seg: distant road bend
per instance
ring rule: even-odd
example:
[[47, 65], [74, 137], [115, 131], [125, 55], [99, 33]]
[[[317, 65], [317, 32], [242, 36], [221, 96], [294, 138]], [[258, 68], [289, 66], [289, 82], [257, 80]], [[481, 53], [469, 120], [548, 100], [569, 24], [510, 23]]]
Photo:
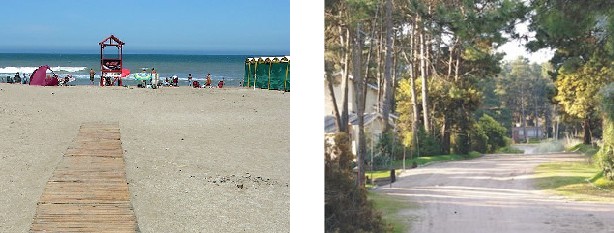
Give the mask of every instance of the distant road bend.
[[417, 203], [419, 207], [404, 210], [401, 214], [411, 220], [410, 232], [423, 233], [427, 232], [440, 233], [479, 233], [505, 232], [514, 233], [542, 233], [546, 232], [569, 233], [589, 232], [594, 233], [614, 233], [614, 204], [582, 202], [571, 201], [562, 197], [553, 196], [533, 188], [533, 169], [541, 163], [557, 161], [576, 161], [584, 159], [579, 154], [551, 154], [537, 155], [487, 155], [480, 159], [441, 163], [421, 168], [409, 170], [390, 186], [386, 185], [378, 190], [381, 192], [402, 197], [413, 203]]

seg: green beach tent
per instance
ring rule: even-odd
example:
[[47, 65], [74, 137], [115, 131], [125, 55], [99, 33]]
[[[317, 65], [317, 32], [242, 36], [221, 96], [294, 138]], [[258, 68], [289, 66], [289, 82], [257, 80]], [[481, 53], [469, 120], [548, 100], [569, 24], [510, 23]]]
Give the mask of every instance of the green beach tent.
[[262, 57], [246, 58], [245, 65], [245, 71], [243, 83], [243, 86], [271, 90], [290, 91], [290, 59], [289, 55], [284, 57]]

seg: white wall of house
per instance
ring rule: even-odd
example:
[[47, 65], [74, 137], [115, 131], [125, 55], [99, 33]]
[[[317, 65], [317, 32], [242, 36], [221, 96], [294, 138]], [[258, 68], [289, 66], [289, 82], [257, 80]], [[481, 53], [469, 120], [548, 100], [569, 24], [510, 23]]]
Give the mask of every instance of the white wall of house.
[[[375, 112], [377, 107], [378, 99], [377, 90], [373, 88], [367, 88], [367, 94], [365, 104], [365, 113]], [[353, 83], [352, 79], [349, 80], [348, 95], [348, 108], [350, 112], [355, 112], [356, 108], [354, 98]], [[333, 115], [333, 110], [334, 108], [330, 96], [328, 92], [328, 88], [325, 83], [325, 115]], [[342, 110], [343, 96], [343, 85], [340, 84], [333, 87], [335, 93], [335, 97], [337, 101], [337, 105], [340, 111]]]
[[[379, 117], [365, 125], [365, 132], [367, 137], [374, 142], [373, 145], [377, 143], [383, 128], [383, 124], [382, 119]], [[376, 112], [378, 103], [378, 93], [376, 88], [371, 87], [367, 87], [367, 93], [365, 101], [365, 114]], [[354, 91], [353, 80], [349, 79], [348, 96], [348, 109], [350, 113], [355, 112], [356, 107], [354, 99]], [[335, 96], [340, 113], [342, 112], [343, 94], [344, 86], [340, 83], [333, 86]], [[325, 82], [325, 115], [333, 115], [333, 111], [334, 107], [329, 93], [327, 84]], [[357, 141], [356, 135], [358, 135], [358, 127], [356, 126], [351, 127], [352, 152], [356, 154], [358, 144]], [[371, 143], [366, 147], [371, 149]], [[370, 158], [370, 155], [366, 155]]]

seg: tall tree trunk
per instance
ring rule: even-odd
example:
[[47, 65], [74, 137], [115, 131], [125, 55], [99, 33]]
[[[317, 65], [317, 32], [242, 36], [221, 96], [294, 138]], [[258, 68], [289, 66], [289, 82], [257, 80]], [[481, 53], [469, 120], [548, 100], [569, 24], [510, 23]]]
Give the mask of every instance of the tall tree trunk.
[[452, 46], [448, 48], [448, 56], [449, 54], [448, 61], [448, 67], [447, 78], [449, 79], [451, 76], [452, 72], [453, 60], [453, 56], [454, 48], [455, 44], [452, 44]]
[[384, 39], [380, 29], [378, 36], [379, 36], [378, 41], [376, 63], [376, 67], [377, 89], [377, 98], [376, 111], [381, 113], [382, 109], [382, 105], [381, 107], [383, 96], [383, 80], [382, 69], [383, 64], [382, 53], [382, 47], [383, 45], [382, 40]]
[[361, 55], [362, 51], [362, 42], [360, 28], [360, 24], [357, 24], [352, 56], [353, 66], [354, 90], [356, 105], [356, 110], [358, 121], [358, 148], [357, 153], [358, 175], [356, 185], [360, 187], [364, 186], [364, 161], [366, 150], [366, 141], [364, 127], [365, 98], [364, 90], [366, 85], [361, 73], [362, 67]]
[[[412, 110], [412, 120], [411, 124], [412, 140], [412, 151], [416, 149], [417, 143], [415, 143], [417, 139], [417, 133], [419, 121], [418, 109], [417, 100], [415, 81], [416, 76], [415, 67], [415, 60], [408, 57], [405, 51], [401, 51], [407, 63], [411, 65], [409, 70], [410, 74], [409, 80], [410, 82], [410, 91]], [[414, 43], [413, 42], [413, 35], [410, 41], [410, 48], [413, 48]]]
[[552, 124], [551, 107], [550, 105], [546, 105], [545, 112], [544, 112], [546, 133], [546, 138], [551, 138], [552, 136], [552, 128], [553, 130]]
[[521, 121], [522, 119], [523, 129], [524, 137], [526, 141], [526, 143], [529, 143], [529, 138], [527, 134], [527, 128], [526, 115], [525, 110], [524, 97], [524, 93], [522, 93], [523, 98], [521, 100], [521, 112], [522, 116]]
[[[535, 128], [534, 131], [537, 138], [539, 141], [541, 138], [539, 132], [540, 132], [539, 129], [539, 118], [536, 116], [538, 115], [536, 115], [534, 121], [535, 119], [535, 126], [534, 124]], [[538, 113], [534, 113], [536, 114]]]
[[425, 44], [424, 35], [424, 31], [420, 29], [420, 71], [422, 82], [422, 98], [423, 118], [424, 130], [429, 133], [430, 127], [428, 104], [428, 90], [426, 68], [427, 70], [426, 63]]
[[534, 96], [532, 96], [534, 99], [534, 115], [535, 125], [534, 123], [535, 129], [535, 134], [538, 140], [542, 139], [541, 138], [539, 132], [539, 119], [538, 106], [537, 99], [539, 95], [538, 93], [535, 93]]
[[332, 78], [331, 77], [327, 77], [326, 84], [327, 82], [327, 93], [329, 94], [333, 107], [333, 115], [335, 118], [335, 123], [337, 127], [337, 132], [341, 132], [342, 120], [339, 113], [336, 97], [334, 93]]
[[[411, 42], [412, 56], [410, 80], [411, 96], [412, 110], [413, 114], [412, 119], [412, 140], [413, 145], [412, 149], [415, 150], [419, 147], [418, 144], [418, 126], [420, 122], [419, 114], [419, 110], [417, 101], [417, 97], [415, 80], [417, 79], [418, 71], [418, 48], [419, 38], [417, 34], [418, 32], [418, 21], [415, 21], [411, 36]], [[420, 152], [417, 150], [416, 154]]]
[[384, 64], [384, 75], [383, 96], [383, 100], [381, 106], [382, 115], [384, 123], [384, 133], [389, 133], [391, 129], [391, 125], [389, 123], [389, 115], [391, 110], [392, 100], [392, 76], [391, 72], [392, 66], [392, 21], [391, 17], [392, 7], [392, 0], [386, 0], [385, 11], [386, 37], [385, 61]]
[[441, 150], [442, 154], [450, 154], [450, 150], [451, 138], [450, 128], [451, 122], [449, 118], [448, 113], [444, 113], [444, 115], [441, 130], [442, 139], [441, 140]]
[[344, 90], [343, 93], [341, 119], [342, 126], [341, 126], [339, 131], [349, 133], [349, 102], [349, 54], [351, 49], [350, 44], [350, 32], [349, 28], [345, 27], [345, 41], [343, 44], [344, 49], [343, 62], [343, 69], [342, 86]]
[[591, 129], [590, 121], [589, 117], [586, 117], [584, 120], [582, 125], [584, 133], [583, 138], [583, 144], [588, 145], [592, 144]]

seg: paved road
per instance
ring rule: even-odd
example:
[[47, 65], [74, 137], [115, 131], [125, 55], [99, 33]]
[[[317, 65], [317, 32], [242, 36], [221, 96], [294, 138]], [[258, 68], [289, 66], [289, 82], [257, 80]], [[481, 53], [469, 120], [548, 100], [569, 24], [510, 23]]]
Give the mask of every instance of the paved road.
[[536, 180], [532, 176], [533, 170], [538, 164], [551, 161], [566, 161], [583, 160], [579, 154], [550, 154], [548, 155], [489, 155], [475, 160], [441, 163], [421, 168], [410, 170], [401, 176], [391, 187], [387, 186], [380, 188], [378, 191], [406, 198], [409, 202], [418, 203], [418, 207], [405, 210], [400, 213], [411, 222], [412, 228], [409, 232], [424, 233], [428, 232], [441, 233], [451, 232], [458, 233], [500, 232], [521, 233], [543, 233], [547, 232], [576, 233], [584, 232], [597, 233], [603, 232], [614, 233], [614, 204], [575, 202], [562, 197], [549, 195], [534, 189], [532, 183]]

